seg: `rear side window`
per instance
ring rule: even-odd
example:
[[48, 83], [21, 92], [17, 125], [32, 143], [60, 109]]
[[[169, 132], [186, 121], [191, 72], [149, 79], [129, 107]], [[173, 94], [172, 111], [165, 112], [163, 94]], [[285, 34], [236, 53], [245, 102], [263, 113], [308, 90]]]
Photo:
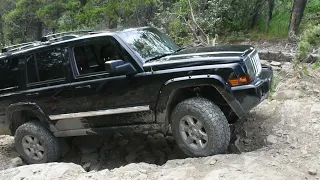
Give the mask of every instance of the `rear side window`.
[[56, 48], [56, 49], [45, 51], [27, 56], [26, 59], [27, 69], [28, 79], [28, 83], [34, 83], [46, 81], [63, 79], [65, 77], [63, 67], [63, 63], [62, 52], [61, 48]]
[[18, 88], [21, 76], [21, 72], [19, 68], [19, 59], [4, 59], [0, 60], [0, 91]]

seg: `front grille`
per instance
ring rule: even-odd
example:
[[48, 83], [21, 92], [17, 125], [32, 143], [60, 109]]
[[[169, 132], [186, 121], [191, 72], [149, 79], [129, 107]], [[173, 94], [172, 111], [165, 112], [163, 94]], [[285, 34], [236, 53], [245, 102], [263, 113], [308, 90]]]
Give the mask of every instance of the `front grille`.
[[260, 74], [262, 70], [262, 68], [259, 56], [257, 51], [255, 49], [253, 52], [248, 55], [248, 56], [244, 61], [245, 64], [247, 68], [249, 76], [253, 79], [254, 78], [260, 75]]

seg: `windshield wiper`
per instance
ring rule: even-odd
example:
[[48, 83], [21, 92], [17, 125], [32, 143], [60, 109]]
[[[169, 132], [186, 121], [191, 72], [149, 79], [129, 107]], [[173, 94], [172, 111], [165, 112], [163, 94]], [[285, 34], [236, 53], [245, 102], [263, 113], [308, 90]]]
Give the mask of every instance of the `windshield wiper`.
[[161, 55], [160, 55], [147, 60], [144, 62], [148, 62], [156, 60], [161, 58], [172, 54], [173, 53], [166, 53]]

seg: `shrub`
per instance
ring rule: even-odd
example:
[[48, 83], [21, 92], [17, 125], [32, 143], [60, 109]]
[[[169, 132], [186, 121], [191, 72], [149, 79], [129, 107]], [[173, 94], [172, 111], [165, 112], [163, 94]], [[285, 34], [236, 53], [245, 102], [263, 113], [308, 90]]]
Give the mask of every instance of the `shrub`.
[[305, 29], [300, 38], [300, 41], [298, 45], [297, 59], [301, 61], [302, 60], [306, 58], [307, 58], [310, 53], [316, 53], [320, 54], [319, 52], [320, 50], [320, 24], [316, 25], [311, 25]]

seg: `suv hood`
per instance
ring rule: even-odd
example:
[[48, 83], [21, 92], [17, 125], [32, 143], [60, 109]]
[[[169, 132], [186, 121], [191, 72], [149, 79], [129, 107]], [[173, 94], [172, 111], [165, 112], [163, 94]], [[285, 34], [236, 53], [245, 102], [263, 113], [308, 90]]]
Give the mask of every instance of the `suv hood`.
[[224, 46], [200, 47], [196, 47], [192, 48], [184, 49], [178, 52], [146, 63], [144, 65], [145, 70], [148, 70], [151, 66], [153, 70], [159, 70], [163, 69], [194, 66], [205, 65], [215, 64], [232, 63], [241, 61], [241, 57], [251, 52], [254, 48], [248, 45], [222, 45]]

